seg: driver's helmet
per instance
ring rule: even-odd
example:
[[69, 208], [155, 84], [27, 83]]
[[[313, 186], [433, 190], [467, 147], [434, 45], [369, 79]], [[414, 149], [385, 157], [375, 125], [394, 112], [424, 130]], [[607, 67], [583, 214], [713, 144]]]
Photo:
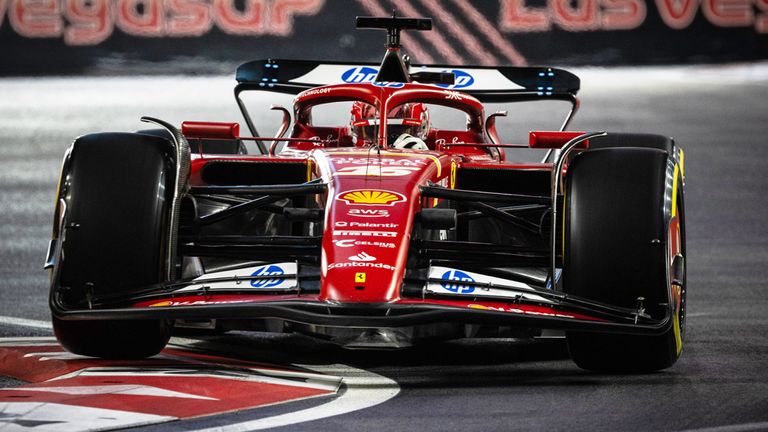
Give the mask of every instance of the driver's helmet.
[[[428, 108], [422, 103], [406, 103], [390, 111], [387, 117], [387, 125], [388, 145], [393, 143], [404, 135], [415, 137], [422, 141], [426, 139], [430, 125]], [[358, 101], [353, 104], [351, 111], [351, 121], [352, 133], [360, 143], [367, 142], [372, 143], [376, 142], [380, 119], [376, 107], [367, 103]]]

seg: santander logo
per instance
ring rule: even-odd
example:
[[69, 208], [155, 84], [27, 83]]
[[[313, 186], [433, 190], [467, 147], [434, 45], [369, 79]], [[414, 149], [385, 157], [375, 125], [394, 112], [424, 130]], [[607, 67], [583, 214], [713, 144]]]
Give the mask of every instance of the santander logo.
[[358, 254], [350, 257], [349, 258], [350, 261], [363, 262], [370, 262], [375, 261], [378, 259], [377, 258], [370, 255], [365, 252], [362, 252]]

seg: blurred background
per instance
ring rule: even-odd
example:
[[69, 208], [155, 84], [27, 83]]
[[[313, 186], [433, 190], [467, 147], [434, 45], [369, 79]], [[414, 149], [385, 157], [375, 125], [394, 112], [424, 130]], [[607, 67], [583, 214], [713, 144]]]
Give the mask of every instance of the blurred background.
[[[366, 423], [313, 424], [313, 429], [400, 430], [404, 420], [421, 430], [446, 430], [446, 424], [465, 430], [573, 430], [680, 430], [740, 423], [755, 426], [703, 429], [711, 431], [768, 430], [768, 287], [764, 277], [768, 255], [766, 149], [768, 130], [768, 0], [0, 0], [0, 337], [51, 335], [47, 299], [49, 274], [41, 269], [51, 235], [54, 201], [62, 156], [76, 136], [91, 132], [147, 129], [138, 117], [148, 114], [178, 125], [185, 120], [242, 121], [233, 97], [235, 67], [249, 60], [269, 58], [379, 62], [383, 51], [384, 32], [354, 29], [355, 15], [397, 15], [433, 17], [434, 31], [405, 33], [402, 43], [415, 64], [476, 65], [548, 65], [568, 68], [581, 77], [581, 107], [570, 129], [588, 131], [645, 132], [673, 136], [685, 149], [689, 303], [685, 353], [676, 367], [662, 374], [626, 377], [583, 375], [566, 358], [538, 362], [518, 359], [514, 351], [477, 351], [474, 345], [411, 361], [406, 352], [396, 366], [366, 366], [399, 382], [406, 390], [385, 410], [365, 410]], [[500, 122], [504, 142], [527, 142], [528, 130], [558, 128], [564, 113], [544, 114], [548, 106], [521, 104], [513, 107], [489, 107], [487, 112], [507, 108], [511, 114]], [[290, 99], [269, 98], [250, 109], [264, 135], [272, 135], [280, 123], [280, 114], [268, 109], [271, 102], [290, 106]]]
[[748, 61], [768, 58], [768, 0], [375, 0], [0, 0], [0, 75], [123, 74], [195, 74], [230, 73], [243, 60], [269, 57], [351, 61], [378, 61], [384, 35], [377, 31], [354, 31], [355, 15], [388, 15], [395, 9], [400, 16], [432, 16], [436, 32], [413, 32], [404, 37], [404, 47], [416, 63], [464, 65], [648, 65]]

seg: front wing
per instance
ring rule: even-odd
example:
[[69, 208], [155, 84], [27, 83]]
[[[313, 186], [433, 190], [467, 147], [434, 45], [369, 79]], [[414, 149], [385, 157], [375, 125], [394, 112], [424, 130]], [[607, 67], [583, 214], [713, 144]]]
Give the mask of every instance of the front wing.
[[232, 292], [183, 294], [163, 297], [154, 295], [135, 298], [130, 304], [124, 306], [74, 310], [65, 308], [54, 298], [50, 299], [53, 314], [62, 319], [93, 320], [172, 319], [195, 320], [215, 319], [219, 320], [232, 319], [242, 320], [277, 319], [298, 323], [334, 327], [365, 328], [396, 328], [438, 323], [454, 323], [500, 325], [517, 327], [647, 335], [662, 334], [672, 326], [670, 310], [662, 319], [653, 319], [644, 313], [642, 309], [633, 310], [604, 305], [547, 290], [540, 290], [543, 296], [547, 291], [554, 298], [560, 297], [546, 304], [530, 302], [524, 299], [444, 298], [401, 299], [383, 304], [340, 304], [323, 301], [317, 294], [277, 293], [271, 294]]

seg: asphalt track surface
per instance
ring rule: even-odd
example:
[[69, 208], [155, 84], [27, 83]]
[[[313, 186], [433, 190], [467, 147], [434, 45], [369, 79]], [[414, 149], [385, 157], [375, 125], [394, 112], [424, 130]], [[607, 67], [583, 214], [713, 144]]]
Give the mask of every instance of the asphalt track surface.
[[[400, 394], [378, 406], [279, 429], [352, 431], [445, 430], [734, 431], [768, 430], [768, 285], [765, 280], [768, 257], [768, 180], [765, 173], [768, 154], [768, 64], [706, 67], [582, 70], [582, 108], [571, 129], [654, 132], [672, 136], [686, 148], [686, 191], [689, 311], [685, 347], [681, 360], [670, 370], [646, 375], [604, 375], [584, 372], [571, 363], [561, 342], [531, 345], [505, 340], [473, 340], [443, 343], [406, 351], [350, 352], [300, 336], [233, 333], [197, 342], [197, 346], [246, 359], [321, 366], [342, 363], [393, 379], [400, 386]], [[138, 116], [151, 115], [175, 122], [186, 120], [240, 120], [231, 97], [231, 77], [126, 77], [0, 79], [0, 336], [51, 336], [51, 330], [34, 325], [50, 319], [46, 303], [47, 275], [41, 268], [49, 236], [56, 182], [62, 154], [75, 136], [85, 132], [141, 129]], [[298, 402], [235, 414], [159, 425], [136, 430], [172, 431], [229, 425], [315, 406], [322, 402]], [[0, 377], [0, 387], [16, 387], [20, 381]]]

